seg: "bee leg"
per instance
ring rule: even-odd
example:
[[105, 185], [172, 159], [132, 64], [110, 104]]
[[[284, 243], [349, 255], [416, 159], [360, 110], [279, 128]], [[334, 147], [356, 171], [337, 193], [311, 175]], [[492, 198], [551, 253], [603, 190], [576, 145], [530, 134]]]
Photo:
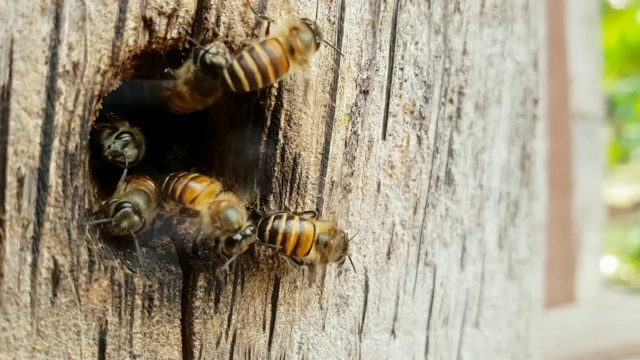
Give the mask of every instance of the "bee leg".
[[289, 258], [295, 263], [300, 266], [303, 266], [304, 264], [305, 263], [300, 260], [292, 257]]
[[248, 6], [252, 12], [256, 17], [258, 21], [263, 21], [267, 23], [265, 27], [261, 26], [260, 31], [259, 38], [262, 39], [268, 36], [270, 32], [270, 27], [271, 23], [275, 23], [275, 20], [267, 15], [259, 13], [251, 4], [249, 0], [246, 0]]

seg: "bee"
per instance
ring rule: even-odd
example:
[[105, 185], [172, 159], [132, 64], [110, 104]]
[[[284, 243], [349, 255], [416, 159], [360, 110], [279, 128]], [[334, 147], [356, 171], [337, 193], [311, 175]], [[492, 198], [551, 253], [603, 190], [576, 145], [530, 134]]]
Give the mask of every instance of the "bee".
[[331, 221], [317, 220], [317, 214], [313, 211], [298, 213], [279, 212], [261, 218], [258, 223], [258, 231], [257, 236], [260, 241], [267, 244], [271, 247], [277, 248], [280, 253], [290, 257], [299, 264], [321, 265], [331, 263], [343, 263], [348, 254], [350, 239], [345, 231], [339, 228], [335, 222]]
[[126, 177], [127, 169], [136, 166], [143, 158], [146, 152], [146, 144], [144, 135], [140, 128], [130, 125], [128, 121], [120, 118], [112, 114], [108, 114], [112, 121], [98, 123], [94, 125], [94, 130], [96, 134], [98, 147], [102, 159], [109, 164], [124, 168], [124, 171], [119, 183], [122, 183]]
[[307, 65], [312, 57], [318, 50], [323, 39], [321, 31], [316, 22], [306, 18], [299, 19], [289, 19], [277, 27], [272, 35], [257, 43], [249, 46], [240, 51], [224, 72], [225, 81], [223, 85], [226, 90], [233, 92], [248, 92], [258, 90], [274, 84], [294, 69]]
[[99, 221], [109, 223], [106, 228], [109, 233], [114, 236], [121, 236], [141, 233], [155, 217], [157, 213], [159, 198], [159, 192], [157, 186], [148, 176], [138, 175], [134, 175], [129, 177], [126, 181], [120, 184], [111, 198], [106, 201], [102, 205], [109, 217]]
[[163, 97], [165, 107], [175, 114], [185, 114], [201, 110], [209, 106], [219, 99], [223, 91], [221, 84], [223, 71], [231, 61], [228, 50], [222, 42], [214, 42], [206, 46], [196, 45], [191, 56], [174, 74], [176, 81], [175, 85], [165, 92]]
[[107, 214], [108, 218], [93, 221], [86, 224], [106, 224], [105, 227], [106, 232], [113, 236], [119, 237], [124, 236], [132, 236], [136, 247], [137, 253], [140, 254], [140, 248], [136, 236], [144, 231], [157, 215], [159, 199], [159, 191], [155, 183], [148, 176], [136, 175], [128, 177], [127, 181], [120, 183], [112, 196], [101, 204], [101, 209]]
[[201, 229], [207, 238], [216, 241], [220, 250], [226, 255], [231, 257], [225, 267], [237, 256], [245, 251], [256, 241], [255, 226], [250, 222], [247, 211], [244, 205], [232, 192], [225, 190], [222, 184], [218, 180], [193, 172], [178, 172], [169, 174], [164, 180], [160, 191], [171, 200], [187, 208], [197, 211], [200, 217]]

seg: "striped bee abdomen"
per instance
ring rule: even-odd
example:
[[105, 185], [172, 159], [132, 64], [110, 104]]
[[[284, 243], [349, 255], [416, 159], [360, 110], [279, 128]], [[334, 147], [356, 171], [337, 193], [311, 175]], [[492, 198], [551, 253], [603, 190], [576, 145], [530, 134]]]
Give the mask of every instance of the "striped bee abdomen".
[[302, 258], [308, 255], [313, 249], [316, 232], [315, 224], [312, 220], [306, 219], [292, 214], [282, 213], [277, 214], [261, 219], [258, 225], [258, 238], [262, 241], [275, 246], [281, 246], [279, 251], [288, 256]]
[[168, 175], [164, 180], [162, 186], [162, 191], [165, 196], [174, 201], [182, 205], [192, 209], [199, 210], [208, 206], [223, 190], [222, 184], [218, 181], [209, 177], [197, 173], [177, 172]]
[[287, 52], [281, 41], [276, 38], [269, 38], [250, 46], [240, 52], [224, 72], [225, 82], [226, 89], [235, 92], [248, 92], [257, 90], [273, 84], [286, 75], [290, 67], [289, 57]]
[[128, 180], [127, 187], [133, 186], [137, 187], [141, 190], [148, 194], [154, 194], [157, 190], [156, 185], [148, 176], [144, 176], [134, 175]]

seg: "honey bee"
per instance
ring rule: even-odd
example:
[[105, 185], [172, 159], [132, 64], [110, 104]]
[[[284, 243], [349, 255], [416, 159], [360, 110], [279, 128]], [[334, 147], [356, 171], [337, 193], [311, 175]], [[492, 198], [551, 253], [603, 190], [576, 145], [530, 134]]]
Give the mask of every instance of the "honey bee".
[[247, 250], [256, 240], [255, 227], [250, 221], [244, 204], [230, 191], [226, 191], [220, 182], [207, 176], [191, 172], [178, 172], [170, 174], [165, 178], [161, 187], [163, 194], [171, 200], [187, 208], [198, 211], [201, 223], [201, 228], [207, 238], [216, 241], [220, 250], [226, 255], [231, 257], [225, 267], [237, 256]]
[[343, 263], [348, 254], [350, 239], [345, 231], [337, 227], [336, 222], [316, 220], [317, 214], [313, 211], [299, 213], [280, 212], [261, 218], [258, 223], [258, 240], [278, 249], [280, 253], [290, 257], [299, 264], [321, 265], [331, 263]]
[[95, 124], [94, 127], [97, 137], [97, 142], [102, 159], [108, 163], [125, 169], [119, 183], [123, 183], [128, 168], [135, 166], [141, 161], [145, 154], [146, 150], [146, 145], [145, 138], [140, 128], [130, 125], [129, 122], [112, 114], [108, 116], [114, 120]]
[[277, 27], [272, 35], [257, 43], [249, 46], [240, 51], [224, 72], [225, 81], [223, 85], [226, 90], [233, 92], [248, 92], [258, 90], [273, 84], [295, 69], [307, 65], [312, 57], [318, 50], [323, 39], [322, 34], [316, 22], [306, 18], [299, 19], [289, 19]]
[[109, 218], [101, 220], [103, 222], [108, 222], [107, 231], [114, 236], [121, 236], [141, 233], [146, 227], [155, 217], [157, 213], [159, 194], [156, 184], [147, 176], [139, 175], [133, 175], [127, 179], [127, 181], [120, 184], [111, 198], [104, 202], [103, 206]]
[[133, 237], [138, 255], [140, 250], [136, 235], [144, 231], [157, 215], [159, 199], [159, 192], [155, 183], [148, 176], [133, 175], [124, 182], [120, 183], [111, 198], [103, 202], [101, 206], [102, 210], [107, 214], [107, 218], [90, 222], [87, 224], [94, 224], [105, 223], [105, 229], [110, 235], [119, 237], [129, 235]]
[[175, 85], [165, 92], [163, 97], [165, 107], [172, 112], [178, 114], [185, 114], [201, 110], [209, 106], [219, 99], [223, 91], [221, 84], [222, 76], [224, 70], [231, 62], [228, 50], [222, 42], [214, 42], [206, 46], [196, 45], [191, 56], [180, 68], [175, 71], [176, 82]]

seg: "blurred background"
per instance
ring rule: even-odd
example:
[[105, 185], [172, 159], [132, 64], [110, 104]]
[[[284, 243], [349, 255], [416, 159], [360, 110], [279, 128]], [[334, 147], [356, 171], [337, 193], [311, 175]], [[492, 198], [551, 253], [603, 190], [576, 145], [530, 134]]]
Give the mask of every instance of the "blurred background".
[[538, 325], [538, 337], [543, 359], [640, 359], [640, 0], [547, 0], [548, 77], [549, 159], [549, 220], [548, 225], [545, 309]]

